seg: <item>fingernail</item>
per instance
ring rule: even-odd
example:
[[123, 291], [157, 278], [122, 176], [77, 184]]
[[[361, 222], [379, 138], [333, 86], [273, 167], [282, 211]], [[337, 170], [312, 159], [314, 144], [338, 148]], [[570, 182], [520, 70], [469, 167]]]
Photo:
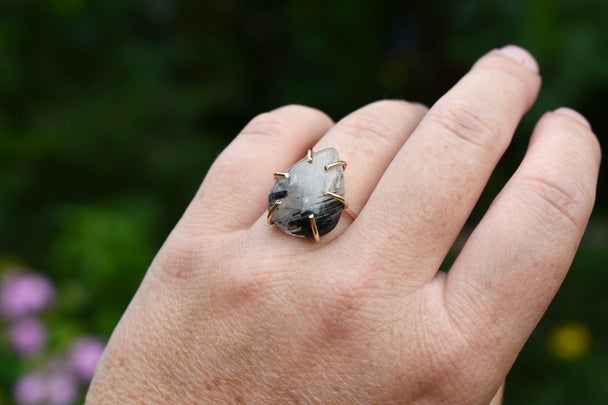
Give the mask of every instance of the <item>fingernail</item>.
[[516, 61], [535, 73], [539, 73], [539, 68], [538, 64], [533, 56], [529, 52], [522, 48], [518, 46], [512, 45], [508, 45], [500, 49], [500, 52]]
[[575, 119], [579, 122], [584, 125], [591, 130], [591, 126], [587, 119], [581, 114], [578, 112], [570, 108], [566, 107], [562, 107], [555, 110], [554, 109], [554, 113], [565, 115]]

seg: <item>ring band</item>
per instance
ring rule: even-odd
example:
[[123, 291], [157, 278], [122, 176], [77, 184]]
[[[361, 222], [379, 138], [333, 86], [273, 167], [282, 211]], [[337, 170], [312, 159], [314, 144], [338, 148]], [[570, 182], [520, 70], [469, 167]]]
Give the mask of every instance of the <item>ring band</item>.
[[342, 212], [346, 212], [354, 220], [358, 216], [348, 208], [348, 203], [345, 197], [344, 171], [348, 164], [340, 159], [337, 150], [332, 147], [316, 152], [309, 148], [306, 156], [286, 171], [274, 173], [275, 184], [269, 194], [269, 200], [267, 220], [269, 224], [273, 224], [283, 231], [293, 236], [313, 238], [318, 242], [322, 236], [333, 230], [339, 221]]

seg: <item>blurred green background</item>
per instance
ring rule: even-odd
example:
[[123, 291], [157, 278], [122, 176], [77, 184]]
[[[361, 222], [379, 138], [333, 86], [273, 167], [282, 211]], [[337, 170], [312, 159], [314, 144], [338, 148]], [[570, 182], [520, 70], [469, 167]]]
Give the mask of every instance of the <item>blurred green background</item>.
[[[533, 125], [544, 111], [567, 105], [583, 111], [604, 143], [608, 126], [608, 0], [417, 1], [290, 1], [280, 2], [132, 0], [0, 0], [0, 272], [18, 264], [50, 275], [59, 290], [57, 305], [49, 318], [51, 352], [64, 350], [67, 339], [83, 333], [108, 337], [136, 289], [151, 259], [192, 197], [214, 158], [253, 116], [286, 103], [302, 103], [324, 110], [335, 120], [365, 104], [388, 96], [431, 104], [460, 78], [477, 58], [489, 49], [511, 43], [523, 45], [538, 58], [544, 83], [537, 103], [525, 118], [472, 217], [473, 225], [521, 160]], [[608, 403], [608, 271], [608, 199], [606, 174], [602, 171], [595, 213], [569, 276], [550, 309], [524, 349], [507, 380], [505, 404], [579, 404]], [[0, 403], [10, 403], [14, 378], [36, 365], [13, 354], [2, 339], [0, 350]]]

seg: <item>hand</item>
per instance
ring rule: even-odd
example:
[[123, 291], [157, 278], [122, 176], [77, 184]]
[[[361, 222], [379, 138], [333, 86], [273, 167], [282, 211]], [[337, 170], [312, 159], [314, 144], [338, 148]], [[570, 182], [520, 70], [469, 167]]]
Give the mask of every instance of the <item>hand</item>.
[[[302, 106], [287, 106], [256, 117], [217, 159], [189, 207], [152, 263], [141, 286], [113, 334], [88, 394], [87, 403], [250, 403], [271, 404], [294, 403], [488, 403], [493, 398], [525, 342], [558, 289], [570, 265], [592, 209], [601, 148], [584, 117], [565, 107], [545, 114], [535, 127], [525, 159], [477, 226], [448, 273], [438, 271], [523, 115], [535, 101], [541, 81], [535, 60], [521, 48], [510, 46], [483, 56], [463, 79], [430, 109], [403, 101], [380, 101], [361, 108], [335, 124], [322, 112]], [[274, 172], [288, 169], [314, 145], [315, 151], [334, 146], [349, 165], [344, 177], [351, 209], [361, 214], [354, 222], [346, 217], [320, 243], [292, 237], [266, 223], [267, 200]]]

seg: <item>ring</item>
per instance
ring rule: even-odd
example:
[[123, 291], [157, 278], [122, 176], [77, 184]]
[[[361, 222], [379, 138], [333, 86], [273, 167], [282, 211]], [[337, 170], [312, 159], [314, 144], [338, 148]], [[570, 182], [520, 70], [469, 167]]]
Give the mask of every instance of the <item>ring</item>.
[[269, 194], [269, 200], [267, 220], [270, 225], [275, 225], [284, 232], [293, 236], [313, 238], [318, 242], [322, 236], [333, 230], [339, 221], [342, 212], [346, 212], [354, 220], [358, 216], [348, 208], [348, 203], [345, 197], [344, 171], [347, 165], [345, 161], [340, 160], [337, 150], [333, 148], [327, 148], [315, 153], [311, 147], [303, 159], [299, 161], [285, 172], [274, 172], [275, 184]]

